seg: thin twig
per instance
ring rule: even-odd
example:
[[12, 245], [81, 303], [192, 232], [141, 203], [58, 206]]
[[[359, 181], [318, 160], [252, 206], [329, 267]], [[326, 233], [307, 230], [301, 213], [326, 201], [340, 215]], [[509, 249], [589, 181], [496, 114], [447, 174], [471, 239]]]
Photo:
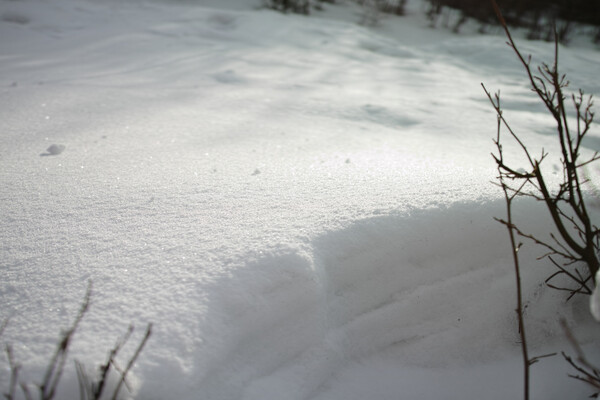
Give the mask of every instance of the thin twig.
[[83, 317], [89, 308], [92, 288], [92, 283], [90, 281], [82, 304], [78, 314], [71, 327], [65, 332], [64, 332], [57, 348], [46, 371], [43, 382], [39, 387], [41, 400], [48, 400], [53, 399], [58, 384], [62, 375], [67, 357], [69, 347], [71, 340]]
[[[576, 355], [576, 361], [562, 351], [562, 354], [566, 361], [575, 369], [584, 376], [576, 375], [569, 375], [570, 377], [584, 382], [596, 389], [600, 389], [600, 370], [588, 361], [586, 356], [578, 341], [564, 319], [560, 319], [560, 323], [567, 338], [574, 350]], [[598, 392], [595, 395], [597, 398]]]
[[121, 378], [115, 389], [112, 400], [116, 400], [121, 387], [125, 383], [127, 375], [133, 365], [147, 342], [152, 333], [152, 325], [151, 323], [147, 325], [145, 334], [143, 338], [131, 359], [129, 361], [125, 369], [121, 375]]
[[7, 400], [13, 400], [15, 397], [18, 380], [18, 376], [21, 368], [21, 366], [15, 362], [13, 353], [11, 345], [6, 345], [5, 350], [7, 357], [11, 373], [8, 393], [3, 394]]

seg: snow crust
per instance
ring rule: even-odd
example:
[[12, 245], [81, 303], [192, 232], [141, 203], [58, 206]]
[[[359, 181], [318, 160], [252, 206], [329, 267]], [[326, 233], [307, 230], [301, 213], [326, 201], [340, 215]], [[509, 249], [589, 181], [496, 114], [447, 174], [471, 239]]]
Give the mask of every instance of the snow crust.
[[[519, 66], [500, 36], [454, 35], [427, 28], [416, 0], [407, 18], [385, 20], [380, 28], [359, 27], [356, 5], [344, 2], [310, 18], [258, 10], [253, 2], [111, 2], [18, 0], [0, 2], [0, 214], [0, 318], [11, 317], [3, 339], [13, 345], [24, 375], [39, 380], [60, 331], [74, 318], [89, 278], [94, 282], [92, 306], [73, 342], [72, 355], [93, 369], [131, 322], [139, 328], [133, 339], [140, 338], [144, 324], [154, 322], [154, 333], [132, 373], [133, 395], [139, 399], [350, 399], [513, 398], [521, 394], [512, 267], [505, 229], [491, 219], [505, 213], [499, 190], [491, 184], [495, 173], [491, 156], [496, 119], [479, 84], [502, 90], [505, 110], [529, 143], [552, 152], [547, 167], [555, 165], [552, 125], [530, 94]], [[540, 285], [549, 268], [532, 245], [523, 247], [524, 280], [529, 310], [527, 320], [533, 351], [546, 352], [566, 349], [557, 317], [566, 317], [584, 343], [592, 343], [598, 328], [579, 300], [564, 305], [563, 295]], [[560, 398], [587, 393], [585, 386], [570, 382], [559, 359], [536, 368], [534, 398]], [[600, 55], [589, 48], [561, 48], [565, 71], [575, 86], [598, 93], [597, 68]], [[544, 233], [551, 229], [540, 206], [518, 201], [515, 212], [527, 231]], [[552, 60], [553, 46], [535, 42], [522, 44], [538, 60]], [[73, 398], [78, 387], [70, 365], [60, 396]], [[594, 135], [586, 146], [596, 151], [600, 138]], [[9, 370], [2, 364], [0, 382], [8, 382]]]

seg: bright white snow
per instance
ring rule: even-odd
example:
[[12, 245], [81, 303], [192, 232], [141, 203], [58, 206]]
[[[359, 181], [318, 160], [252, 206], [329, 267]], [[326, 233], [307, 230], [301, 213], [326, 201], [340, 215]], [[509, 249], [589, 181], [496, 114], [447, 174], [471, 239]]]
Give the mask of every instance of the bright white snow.
[[[60, 331], [73, 321], [89, 279], [94, 283], [92, 306], [74, 340], [71, 355], [93, 369], [131, 322], [138, 327], [134, 340], [140, 340], [145, 323], [154, 322], [154, 333], [131, 374], [137, 399], [420, 399], [515, 398], [521, 394], [521, 367], [515, 316], [514, 279], [506, 231], [491, 218], [505, 216], [500, 190], [492, 184], [495, 117], [479, 83], [502, 91], [507, 117], [533, 147], [554, 151], [552, 125], [528, 89], [522, 71], [500, 35], [453, 34], [428, 28], [418, 0], [411, 1], [407, 18], [386, 17], [379, 28], [360, 27], [357, 5], [343, 2], [309, 18], [257, 9], [255, 2], [242, 0], [182, 2], [57, 0], [0, 0], [0, 283], [0, 318], [11, 318], [2, 340], [13, 345], [16, 358], [24, 365], [21, 378], [38, 383]], [[584, 298], [565, 304], [563, 294], [540, 285], [550, 268], [532, 244], [521, 250], [528, 310], [526, 318], [534, 354], [569, 350], [557, 321], [563, 315], [585, 344], [598, 334]], [[559, 399], [591, 393], [586, 387], [566, 377], [567, 363], [558, 357], [535, 364], [533, 397]], [[595, 49], [561, 48], [562, 63], [574, 86], [598, 94], [597, 67], [600, 55]], [[515, 213], [527, 231], [545, 233], [551, 227], [538, 204], [517, 203]], [[538, 60], [552, 60], [552, 45], [524, 41], [521, 48]], [[60, 396], [76, 398], [77, 385], [70, 362]], [[5, 388], [10, 374], [6, 362], [1, 364], [0, 381]], [[588, 141], [589, 151], [600, 147], [600, 135]]]

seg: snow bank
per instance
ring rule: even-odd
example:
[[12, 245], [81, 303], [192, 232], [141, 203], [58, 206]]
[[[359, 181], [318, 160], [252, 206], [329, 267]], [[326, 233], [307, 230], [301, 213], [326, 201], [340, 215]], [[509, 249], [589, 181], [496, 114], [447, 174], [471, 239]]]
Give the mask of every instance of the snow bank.
[[[409, 215], [377, 217], [355, 223], [345, 229], [328, 233], [314, 240], [309, 249], [281, 249], [247, 264], [225, 282], [218, 282], [214, 303], [225, 306], [210, 308], [206, 326], [222, 325], [215, 338], [205, 335], [206, 343], [198, 349], [203, 367], [190, 375], [207, 377], [196, 386], [207, 398], [284, 398], [288, 399], [377, 397], [380, 389], [372, 384], [354, 394], [345, 384], [336, 395], [326, 396], [326, 383], [345, 365], [353, 365], [347, 374], [361, 385], [372, 375], [354, 376], [372, 368], [354, 364], [357, 360], [383, 353], [386, 361], [372, 361], [381, 369], [383, 364], [399, 375], [396, 379], [382, 378], [386, 383], [385, 394], [406, 393], [407, 398], [426, 398], [430, 393], [444, 394], [444, 388], [432, 389], [427, 382], [434, 376], [445, 376], [448, 387], [467, 386], [459, 395], [494, 392], [493, 398], [519, 394], [518, 385], [508, 385], [498, 392], [497, 372], [514, 362], [512, 369], [519, 369], [515, 314], [514, 281], [505, 229], [491, 222], [491, 215], [502, 215], [503, 203], [461, 203], [445, 208], [414, 212]], [[563, 307], [563, 296], [538, 284], [548, 273], [548, 264], [543, 269], [535, 259], [535, 250], [525, 248], [522, 252], [526, 297], [531, 311], [526, 320], [534, 351], [561, 349], [558, 317], [563, 316], [579, 327], [589, 324], [588, 316]], [[520, 221], [530, 228], [543, 230], [548, 228], [538, 207], [524, 204], [517, 214]], [[489, 365], [490, 372], [480, 374], [474, 365]], [[560, 366], [544, 371], [549, 374], [562, 370]], [[213, 359], [228, 360], [216, 368]], [[557, 387], [541, 387], [544, 394]], [[455, 371], [446, 377], [442, 371]]]

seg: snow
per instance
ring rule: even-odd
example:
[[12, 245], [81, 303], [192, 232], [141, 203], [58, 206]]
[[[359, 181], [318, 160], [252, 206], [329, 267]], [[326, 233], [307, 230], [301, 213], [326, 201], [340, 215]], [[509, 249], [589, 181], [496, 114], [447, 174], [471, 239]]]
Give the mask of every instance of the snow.
[[[590, 299], [590, 309], [592, 314], [597, 321], [600, 321], [600, 289], [597, 285]], [[598, 282], [599, 274], [597, 273], [595, 279], [596, 277], [596, 282]]]
[[[11, 317], [2, 339], [13, 345], [15, 356], [23, 365], [22, 378], [38, 382], [62, 328], [69, 326], [79, 308], [88, 280], [93, 280], [92, 305], [73, 341], [71, 355], [92, 370], [132, 322], [137, 328], [128, 352], [150, 321], [155, 331], [131, 373], [133, 396], [139, 399], [349, 399], [514, 398], [522, 393], [511, 256], [505, 229], [492, 220], [506, 213], [500, 191], [494, 184], [493, 143], [496, 119], [479, 83], [502, 92], [506, 113], [527, 141], [556, 155], [551, 122], [533, 99], [519, 65], [499, 35], [455, 34], [428, 28], [418, 1], [411, 1], [409, 17], [385, 17], [378, 27], [360, 27], [358, 6], [342, 2], [308, 18], [260, 9], [251, 1], [161, 2], [157, 1], [18, 0], [0, 2], [0, 217], [0, 318]], [[528, 331], [535, 354], [569, 349], [557, 319], [564, 316], [591, 352], [597, 327], [582, 298], [564, 304], [564, 295], [540, 285], [552, 266], [535, 259], [541, 252], [528, 242], [522, 250]], [[535, 364], [533, 398], [563, 398], [589, 394], [588, 388], [565, 377], [569, 367], [558, 357]], [[600, 55], [589, 47], [561, 48], [562, 62], [574, 86], [598, 94], [597, 67]], [[545, 233], [552, 228], [540, 205], [517, 201], [515, 213], [527, 231]], [[523, 42], [522, 49], [538, 60], [551, 60], [554, 48], [546, 43]], [[70, 362], [61, 391], [62, 398], [76, 397], [77, 385]], [[8, 365], [0, 367], [0, 383], [9, 381]], [[600, 136], [592, 136], [587, 150], [596, 150]]]
[[41, 156], [56, 155], [60, 154], [61, 153], [65, 150], [66, 146], [61, 144], [52, 144], [47, 148], [46, 153], [42, 153]]

